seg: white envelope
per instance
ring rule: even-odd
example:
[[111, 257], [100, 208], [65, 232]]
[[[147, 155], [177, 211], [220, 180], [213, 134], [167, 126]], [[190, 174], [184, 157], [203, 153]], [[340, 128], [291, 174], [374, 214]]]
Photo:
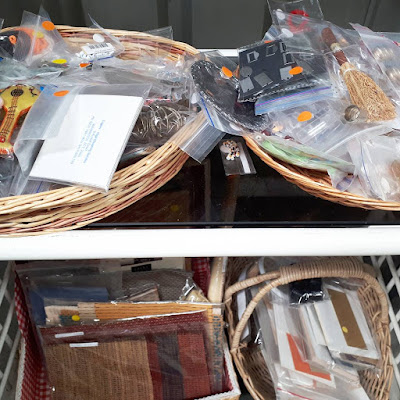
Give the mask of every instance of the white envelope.
[[143, 98], [135, 96], [79, 94], [74, 99], [65, 116], [57, 134], [45, 140], [28, 178], [60, 183], [85, 186], [101, 190], [107, 191], [110, 183], [128, 139], [143, 105]]

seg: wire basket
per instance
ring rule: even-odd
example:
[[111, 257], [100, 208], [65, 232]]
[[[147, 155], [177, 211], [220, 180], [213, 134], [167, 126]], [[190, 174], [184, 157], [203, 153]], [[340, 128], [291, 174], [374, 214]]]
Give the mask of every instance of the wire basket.
[[261, 160], [281, 174], [285, 179], [301, 188], [305, 191], [316, 197], [346, 206], [355, 207], [372, 210], [400, 211], [400, 203], [396, 202], [392, 202], [369, 198], [364, 197], [347, 192], [341, 191], [332, 187], [331, 181], [329, 175], [323, 172], [299, 167], [281, 161], [269, 155], [250, 137], [245, 137], [247, 145], [253, 152], [261, 158]]
[[[390, 331], [389, 326], [389, 309], [386, 294], [375, 277], [373, 268], [369, 264], [364, 264], [354, 258], [333, 258], [302, 263], [287, 267], [282, 267], [275, 271], [236, 283], [241, 272], [254, 264], [255, 259], [247, 258], [230, 258], [227, 267], [228, 274], [225, 295], [226, 314], [229, 326], [228, 331], [231, 351], [237, 368], [247, 388], [255, 400], [266, 400], [275, 399], [275, 392], [273, 383], [259, 346], [250, 346], [240, 340], [243, 331], [256, 306], [271, 289], [292, 282], [305, 279], [334, 277], [362, 279], [365, 283], [359, 290], [359, 297], [363, 307], [370, 320], [376, 334], [382, 358], [382, 369], [379, 375], [370, 370], [359, 371], [361, 384], [371, 399], [376, 400], [389, 400], [393, 374]], [[238, 292], [261, 284], [260, 289], [255, 297], [249, 303], [240, 321], [238, 319], [236, 296]]]
[[[0, 199], [0, 235], [7, 236], [16, 236], [37, 235], [76, 229], [97, 221], [117, 212], [134, 203], [161, 187], [178, 173], [188, 158], [187, 154], [182, 151], [177, 144], [189, 137], [204, 122], [204, 117], [199, 113], [194, 120], [179, 130], [174, 137], [174, 143], [168, 142], [140, 161], [115, 173], [107, 194], [101, 193], [81, 187], [73, 186], [35, 194], [10, 197]], [[193, 55], [199, 53], [196, 49], [188, 45], [165, 38], [138, 32], [111, 30], [112, 34], [122, 41], [126, 50], [120, 57], [126, 59], [134, 59], [143, 54], [152, 54], [161, 57], [167, 57], [173, 60], [185, 53]], [[72, 43], [86, 43], [88, 37], [96, 33], [95, 29], [58, 26], [57, 28], [65, 39]]]

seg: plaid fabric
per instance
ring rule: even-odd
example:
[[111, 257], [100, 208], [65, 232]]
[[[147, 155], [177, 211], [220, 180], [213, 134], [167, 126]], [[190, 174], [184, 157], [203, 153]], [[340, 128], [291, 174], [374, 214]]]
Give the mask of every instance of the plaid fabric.
[[163, 400], [162, 377], [162, 375], [158, 358], [158, 347], [156, 342], [153, 338], [149, 338], [147, 342], [148, 354], [149, 363], [151, 376], [152, 376], [153, 386], [153, 392], [154, 400]]
[[[150, 331], [154, 335], [183, 330], [197, 330], [201, 332], [205, 331], [208, 326], [208, 321], [206, 312], [193, 312], [195, 313], [173, 315], [158, 317], [142, 318], [131, 320], [117, 321], [98, 324], [74, 326], [41, 328], [40, 330], [44, 345], [54, 345], [64, 343], [80, 343], [83, 341], [105, 341], [114, 338], [130, 338], [134, 336], [149, 334]], [[57, 336], [61, 334], [75, 333], [83, 331], [84, 335], [74, 336]]]
[[22, 375], [22, 384], [20, 400], [50, 400], [50, 390], [46, 375], [46, 370], [41, 360], [42, 360], [39, 349], [36, 342], [32, 324], [29, 318], [27, 307], [19, 278], [16, 275], [15, 282], [15, 304], [19, 327], [23, 338], [25, 351], [24, 354], [24, 358], [19, 361], [23, 364]]
[[162, 386], [163, 400], [184, 400], [183, 371], [180, 363], [179, 362], [179, 351], [177, 335], [160, 335], [155, 337], [155, 340], [157, 344], [159, 365], [162, 376]]
[[[183, 332], [178, 335], [178, 340], [180, 356], [180, 362], [182, 366], [184, 386], [184, 398], [187, 399], [198, 398], [208, 396], [212, 391], [210, 383], [210, 379], [205, 379], [209, 374], [207, 363], [205, 346], [204, 341], [204, 336], [198, 332]], [[198, 377], [204, 377], [201, 379]]]
[[198, 286], [202, 289], [203, 293], [207, 296], [210, 279], [210, 262], [209, 258], [204, 257], [192, 258], [192, 265], [193, 279]]

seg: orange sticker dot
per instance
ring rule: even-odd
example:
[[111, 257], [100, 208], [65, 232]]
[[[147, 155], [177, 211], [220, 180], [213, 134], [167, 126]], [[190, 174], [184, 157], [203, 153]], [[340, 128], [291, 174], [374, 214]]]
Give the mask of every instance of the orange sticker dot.
[[62, 90], [64, 91], [59, 91], [54, 93], [54, 96], [58, 97], [62, 97], [68, 94], [70, 92], [67, 90]]
[[221, 69], [221, 70], [223, 73], [223, 74], [229, 78], [231, 78], [233, 75], [232, 71], [227, 68], [228, 67], [223, 66]]
[[295, 75], [299, 74], [303, 72], [303, 68], [299, 66], [292, 68], [289, 72], [289, 74], [294, 75]]
[[44, 21], [42, 24], [42, 26], [45, 30], [50, 31], [54, 30], [55, 29], [55, 25], [50, 21]]
[[272, 40], [265, 40], [264, 43], [267, 44], [272, 42]]
[[84, 68], [88, 66], [90, 64], [88, 63], [80, 63], [79, 67], [80, 66], [82, 68]]
[[11, 44], [15, 45], [17, 41], [17, 39], [15, 35], [11, 35], [10, 37], [9, 35], [9, 40]]
[[313, 118], [313, 114], [311, 112], [307, 111], [303, 111], [298, 115], [297, 120], [300, 122], [304, 122], [309, 120]]

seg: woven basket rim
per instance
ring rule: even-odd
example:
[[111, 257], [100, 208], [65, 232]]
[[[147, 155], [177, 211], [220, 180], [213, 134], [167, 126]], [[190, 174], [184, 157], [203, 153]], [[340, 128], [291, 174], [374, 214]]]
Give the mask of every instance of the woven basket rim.
[[[198, 54], [200, 52], [193, 47], [185, 43], [179, 41], [175, 41], [164, 37], [158, 36], [143, 32], [125, 30], [105, 29], [116, 36], [134, 36], [151, 39], [153, 41], [157, 41], [162, 43], [174, 45], [186, 48], [194, 54]], [[27, 194], [16, 196], [12, 196], [0, 198], [0, 212], [4, 202], [13, 202], [13, 200], [25, 199], [30, 200], [42, 197], [41, 194], [45, 193], [49, 193], [49, 194], [66, 192], [66, 194], [71, 191], [69, 189], [77, 187], [84, 193], [86, 191], [99, 193], [98, 191], [78, 186], [68, 186], [39, 193]], [[65, 25], [56, 25], [56, 29], [60, 31], [61, 34], [69, 31], [84, 32], [90, 33], [98, 31], [98, 28], [76, 27]], [[0, 30], [0, 32], [14, 29], [16, 27], [7, 27]], [[116, 172], [128, 170], [131, 166], [128, 166]]]
[[[107, 194], [87, 188], [76, 186], [70, 186], [39, 193], [0, 198], [0, 236], [16, 236], [37, 235], [64, 231], [79, 228], [104, 218], [130, 205], [158, 189], [179, 172], [188, 157], [178, 146], [180, 140], [184, 140], [202, 123], [204, 118], [199, 113], [192, 123], [187, 124], [174, 135], [173, 140], [168, 142], [146, 157], [131, 165], [115, 172]], [[152, 35], [147, 33], [123, 30], [108, 30], [114, 35], [120, 38], [125, 45], [124, 58], [134, 58], [143, 51], [174, 59], [186, 54], [196, 55], [200, 52], [190, 45], [162, 37]], [[59, 33], [67, 39], [84, 42], [86, 33], [92, 33], [98, 29], [63, 26], [58, 26]]]
[[[250, 372], [246, 368], [242, 360], [244, 356], [241, 351], [248, 348], [246, 343], [242, 343], [240, 338], [248, 319], [256, 307], [257, 296], [261, 300], [263, 296], [261, 292], [270, 292], [265, 288], [277, 287], [298, 280], [314, 277], [338, 277], [345, 278], [352, 277], [364, 280], [365, 284], [376, 293], [381, 310], [378, 322], [373, 324], [380, 326], [376, 332], [380, 340], [380, 348], [383, 362], [382, 371], [379, 376], [373, 372], [369, 375], [368, 391], [373, 390], [372, 386], [378, 382], [382, 392], [378, 400], [388, 400], [393, 374], [393, 367], [391, 361], [390, 335], [388, 314], [389, 308], [386, 295], [375, 276], [373, 268], [368, 264], [363, 263], [353, 257], [337, 257], [329, 259], [302, 262], [286, 267], [277, 267], [277, 269], [244, 281], [237, 282], [237, 274], [255, 263], [256, 258], [252, 257], [244, 258], [229, 258], [230, 263], [237, 261], [242, 269], [237, 268], [236, 264], [230, 265], [231, 269], [226, 281], [225, 296], [225, 304], [228, 327], [228, 334], [233, 358], [247, 388], [255, 399], [263, 399], [255, 386]], [[269, 285], [261, 285], [258, 293], [248, 305], [241, 319], [237, 321], [237, 312], [232, 306], [232, 301], [240, 291], [250, 287], [257, 286], [269, 280]], [[249, 314], [248, 308], [253, 309]], [[376, 318], [378, 314], [374, 314]]]
[[253, 138], [245, 135], [246, 144], [262, 161], [275, 170], [290, 182], [296, 185], [303, 190], [316, 197], [350, 207], [355, 207], [370, 210], [400, 211], [400, 202], [387, 201], [365, 197], [347, 192], [340, 191], [331, 185], [329, 175], [321, 172], [295, 166], [277, 159], [271, 156], [263, 150]]

